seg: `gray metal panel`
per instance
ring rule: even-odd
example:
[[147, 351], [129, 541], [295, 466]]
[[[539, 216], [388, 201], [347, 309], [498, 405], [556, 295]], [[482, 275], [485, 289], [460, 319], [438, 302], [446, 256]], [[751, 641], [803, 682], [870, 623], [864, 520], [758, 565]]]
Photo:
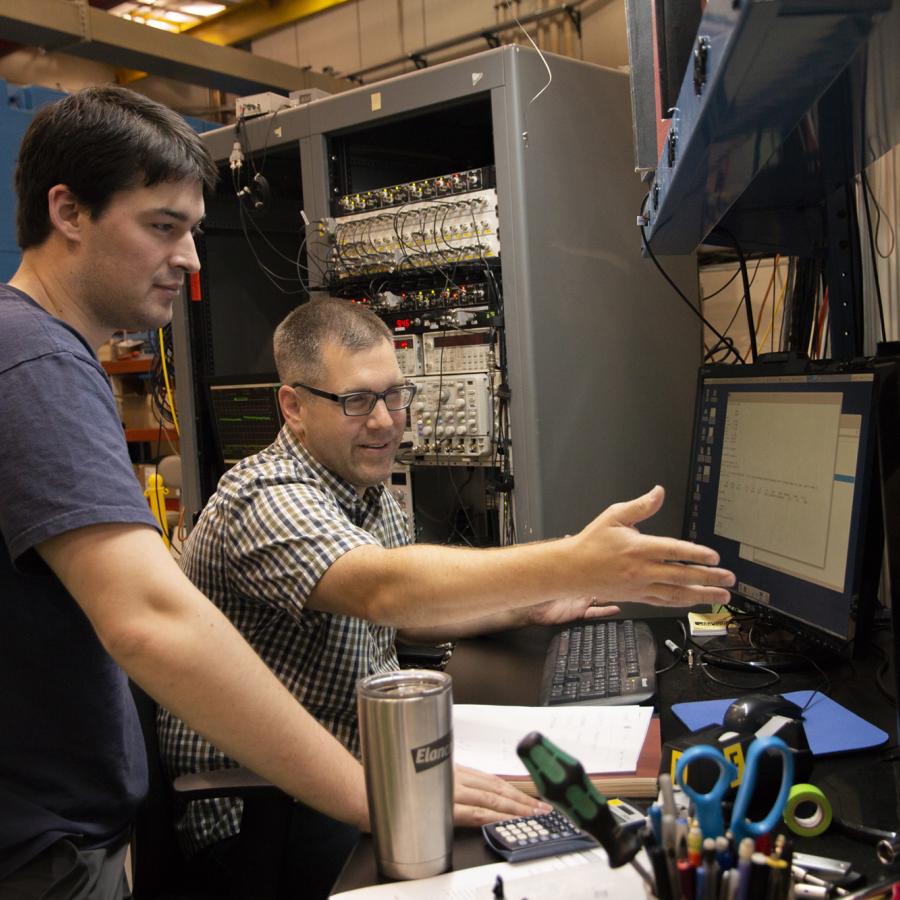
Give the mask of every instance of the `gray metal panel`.
[[[510, 115], [505, 137], [512, 160], [521, 155], [524, 175], [514, 179], [520, 195], [511, 202], [501, 195], [501, 209], [514, 209], [516, 222], [501, 218], [508, 339], [510, 347], [510, 374], [517, 527], [520, 539], [543, 538], [576, 531], [610, 503], [638, 495], [659, 482], [667, 488], [670, 500], [646, 530], [680, 534], [700, 336], [699, 326], [640, 252], [640, 238], [634, 223], [643, 192], [633, 169], [627, 78], [620, 73], [552, 56], [553, 85], [529, 107], [528, 103], [546, 81], [546, 71], [535, 53], [523, 50], [506, 59], [517, 72], [506, 79], [519, 95], [510, 105], [528, 111], [521, 121]], [[668, 270], [691, 298], [697, 294], [695, 261], [665, 260]], [[509, 234], [516, 239], [514, 273], [509, 273]], [[528, 130], [528, 140], [516, 154], [517, 131]]]
[[501, 60], [507, 48], [472, 55], [462, 60], [443, 64], [403, 75], [369, 86], [354, 89], [311, 105], [311, 132], [316, 133], [328, 133], [398, 115], [485, 92], [501, 84], [504, 76]]
[[629, 57], [635, 168], [641, 172], [654, 170], [658, 159], [657, 134], [656, 71], [654, 61], [654, 40], [653, 5], [649, 0], [625, 0], [627, 36]]
[[301, 167], [304, 196], [305, 210], [311, 221], [328, 215], [328, 171], [325, 140], [322, 134], [304, 138], [301, 142]]
[[[533, 320], [527, 313], [533, 301], [528, 267], [529, 225], [527, 214], [530, 205], [525, 178], [526, 166], [522, 90], [519, 83], [518, 48], [504, 48], [504, 87], [491, 93], [501, 241], [501, 251], [507, 355], [511, 393], [510, 408], [513, 472], [516, 483], [513, 500], [517, 540], [526, 541], [544, 537], [544, 494], [540, 487], [540, 455], [529, 423], [538, 422], [538, 376], [533, 367], [533, 352], [535, 337], [532, 332]], [[541, 88], [539, 84], [531, 95]]]
[[[323, 220], [330, 215], [328, 175], [329, 168], [327, 154], [326, 138], [320, 133], [309, 136], [301, 142], [301, 166], [305, 211], [311, 223]], [[324, 260], [327, 256], [327, 247], [316, 229], [311, 229], [307, 232], [309, 272], [309, 284], [311, 291], [322, 286], [324, 270], [315, 264], [314, 260]]]
[[[266, 147], [301, 139], [309, 134], [309, 103], [301, 106], [286, 108], [275, 113], [242, 121], [241, 128], [244, 138], [244, 148], [260, 152]], [[228, 160], [236, 139], [235, 125], [228, 125], [204, 133], [202, 137], [214, 159], [218, 161]]]
[[[262, 151], [266, 148], [301, 140], [309, 134], [309, 103], [305, 103], [301, 106], [291, 106], [268, 115], [244, 120], [241, 124], [244, 150]], [[236, 139], [234, 124], [204, 132], [203, 140], [215, 160], [227, 160]]]

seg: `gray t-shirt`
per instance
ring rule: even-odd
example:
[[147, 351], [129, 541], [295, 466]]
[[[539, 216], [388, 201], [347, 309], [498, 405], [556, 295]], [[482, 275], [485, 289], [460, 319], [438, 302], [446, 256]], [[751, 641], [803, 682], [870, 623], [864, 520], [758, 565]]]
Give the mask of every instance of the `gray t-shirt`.
[[0, 836], [0, 880], [62, 836], [75, 836], [83, 848], [101, 847], [123, 838], [147, 786], [146, 758], [140, 729], [125, 675], [104, 650], [84, 613], [35, 551], [35, 546], [50, 538], [87, 525], [103, 523], [141, 523], [156, 526], [130, 465], [127, 447], [108, 380], [93, 351], [75, 331], [16, 290], [0, 284], [0, 532], [4, 545], [0, 551]]

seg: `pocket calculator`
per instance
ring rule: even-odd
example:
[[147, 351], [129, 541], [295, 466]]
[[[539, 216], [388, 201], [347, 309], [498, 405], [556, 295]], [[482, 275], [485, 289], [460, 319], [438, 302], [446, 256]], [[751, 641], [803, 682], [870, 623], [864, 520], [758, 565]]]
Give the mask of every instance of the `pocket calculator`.
[[547, 856], [592, 849], [600, 845], [593, 837], [576, 827], [566, 816], [557, 811], [544, 814], [507, 820], [482, 826], [482, 832], [489, 847], [506, 860], [515, 862]]

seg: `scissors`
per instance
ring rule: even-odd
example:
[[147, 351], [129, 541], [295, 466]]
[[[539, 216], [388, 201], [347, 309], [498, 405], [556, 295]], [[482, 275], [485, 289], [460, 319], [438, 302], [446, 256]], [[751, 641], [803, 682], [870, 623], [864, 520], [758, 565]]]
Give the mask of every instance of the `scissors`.
[[[751, 744], [746, 757], [743, 774], [733, 806], [730, 828], [737, 847], [744, 837], [756, 837], [771, 832], [781, 819], [793, 780], [793, 755], [786, 743], [775, 735], [755, 739]], [[730, 785], [739, 775], [738, 768], [724, 757], [720, 750], [710, 745], [700, 745], [689, 748], [679, 759], [676, 766], [676, 780], [695, 805], [696, 814], [703, 837], [717, 837], [726, 833], [722, 809], [722, 800]], [[778, 795], [766, 816], [759, 821], [749, 821], [747, 812], [755, 787], [761, 757], [770, 750], [776, 751], [782, 757], [782, 778]], [[702, 759], [714, 762], [719, 768], [719, 776], [709, 792], [700, 792], [690, 786], [685, 777], [685, 771], [690, 764]]]

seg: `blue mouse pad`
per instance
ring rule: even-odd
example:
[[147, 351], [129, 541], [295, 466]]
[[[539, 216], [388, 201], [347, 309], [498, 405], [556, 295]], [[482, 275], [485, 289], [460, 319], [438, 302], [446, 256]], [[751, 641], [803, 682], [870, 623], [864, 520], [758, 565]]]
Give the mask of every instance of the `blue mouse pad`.
[[[804, 726], [812, 754], [817, 755], [873, 748], [888, 741], [888, 734], [821, 693], [817, 694], [804, 713]], [[721, 725], [726, 711], [733, 700], [721, 700], [699, 701], [674, 704], [671, 711], [693, 732], [710, 725]], [[814, 692], [810, 691], [796, 691], [782, 695], [802, 708]]]

